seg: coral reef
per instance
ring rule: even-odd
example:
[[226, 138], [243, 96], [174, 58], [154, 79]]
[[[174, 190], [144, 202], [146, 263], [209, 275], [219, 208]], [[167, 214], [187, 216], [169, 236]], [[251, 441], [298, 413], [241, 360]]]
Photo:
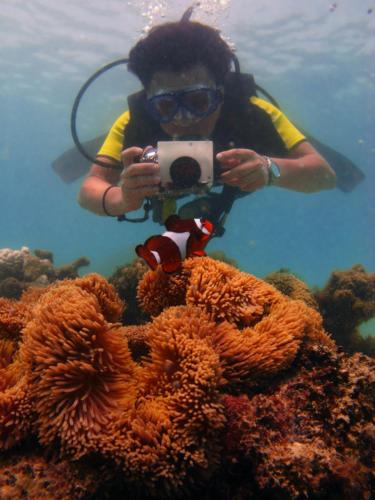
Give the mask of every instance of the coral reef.
[[[59, 498], [81, 498], [83, 489], [87, 488], [86, 500], [102, 498], [201, 498], [223, 500], [259, 498], [320, 498], [369, 499], [375, 471], [371, 462], [374, 445], [374, 361], [363, 355], [338, 352], [335, 343], [325, 331], [321, 315], [303, 301], [290, 298], [266, 282], [221, 262], [206, 257], [186, 260], [180, 273], [167, 276], [159, 270], [143, 273], [142, 269], [127, 270], [118, 282], [128, 295], [138, 282], [138, 301], [153, 318], [145, 324], [122, 325], [124, 304], [111, 284], [97, 274], [55, 283], [39, 292], [29, 288], [18, 302], [3, 299], [0, 309], [4, 334], [0, 338], [0, 411], [0, 450], [36, 438], [43, 450], [52, 451], [56, 458], [49, 467], [40, 453], [19, 455], [19, 448], [5, 452], [6, 460], [0, 463], [5, 479], [0, 481], [0, 495], [37, 495], [43, 484], [41, 470]], [[16, 317], [22, 306], [29, 313], [12, 323], [11, 307]], [[96, 469], [101, 471], [97, 478], [91, 472]]]
[[315, 297], [318, 303], [320, 311], [324, 319], [324, 327], [333, 337], [337, 343], [349, 352], [361, 351], [373, 355], [375, 354], [375, 337], [363, 338], [359, 332], [359, 325], [375, 317], [375, 273], [367, 273], [363, 266], [359, 265], [355, 265], [350, 270], [333, 272], [324, 288], [315, 293]]
[[55, 275], [56, 280], [68, 279], [72, 279], [76, 278], [79, 274], [78, 274], [80, 267], [85, 267], [90, 265], [90, 260], [86, 257], [81, 257], [68, 264], [58, 267], [54, 269]]
[[336, 353], [322, 345], [310, 345], [303, 353], [292, 375], [280, 383], [272, 386], [264, 393], [253, 395], [225, 396], [226, 415], [228, 419], [225, 456], [229, 468], [228, 475], [235, 474], [239, 464], [249, 471], [249, 475], [236, 476], [237, 483], [232, 490], [233, 498], [243, 498], [235, 490], [242, 491], [246, 486], [248, 498], [260, 494], [272, 499], [323, 498], [370, 499], [374, 476], [374, 469], [371, 461], [375, 442], [373, 418], [375, 382], [374, 360], [358, 354], [350, 358]]
[[279, 271], [268, 274], [264, 279], [284, 294], [295, 300], [302, 300], [310, 307], [318, 310], [318, 305], [313, 294], [305, 283], [287, 269], [280, 269]]
[[29, 249], [26, 247], [22, 247], [21, 250], [13, 250], [9, 248], [0, 249], [0, 281], [8, 277], [12, 277], [22, 279], [23, 274], [24, 262], [26, 258], [30, 255]]
[[59, 267], [53, 267], [53, 255], [50, 251], [38, 249], [34, 251], [34, 256], [27, 247], [22, 247], [20, 251], [7, 248], [0, 249], [0, 297], [13, 298], [19, 299], [23, 292], [30, 286], [35, 286], [44, 287], [57, 280], [68, 278], [72, 279], [78, 277], [78, 272], [80, 267], [89, 265], [89, 260], [84, 257], [78, 259], [69, 264]]
[[20, 453], [6, 454], [0, 457], [0, 499], [5, 500], [12, 500], [26, 498], [30, 500], [51, 499], [58, 500], [81, 499], [95, 493], [100, 483], [100, 479], [96, 470], [77, 464], [72, 464], [67, 461], [48, 460], [43, 455], [41, 450], [34, 450], [38, 447], [33, 443], [33, 449], [24, 450]]
[[120, 298], [124, 300], [127, 305], [122, 318], [123, 323], [128, 324], [137, 324], [145, 322], [149, 319], [148, 315], [143, 313], [138, 306], [136, 298], [136, 290], [139, 282], [148, 269], [148, 268], [142, 259], [137, 258], [130, 264], [118, 268], [108, 280], [114, 287]]

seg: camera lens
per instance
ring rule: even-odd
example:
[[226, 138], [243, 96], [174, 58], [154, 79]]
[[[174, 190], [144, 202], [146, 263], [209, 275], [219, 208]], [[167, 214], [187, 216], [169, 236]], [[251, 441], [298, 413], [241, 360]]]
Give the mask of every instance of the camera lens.
[[199, 180], [201, 176], [201, 168], [198, 162], [194, 159], [190, 157], [185, 156], [176, 159], [170, 166], [170, 175], [174, 186], [181, 189], [190, 188], [198, 184]]

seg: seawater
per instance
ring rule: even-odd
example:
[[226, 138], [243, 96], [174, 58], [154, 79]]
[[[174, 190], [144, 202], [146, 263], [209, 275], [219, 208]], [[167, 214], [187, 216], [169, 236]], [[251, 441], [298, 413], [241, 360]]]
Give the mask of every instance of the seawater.
[[[322, 0], [313, 2], [293, 0], [222, 0], [196, 2], [192, 18], [216, 26], [235, 48], [243, 70], [254, 74], [257, 82], [274, 96], [289, 118], [321, 140], [351, 158], [365, 173], [366, 179], [350, 193], [333, 190], [309, 195], [273, 188], [263, 189], [237, 202], [227, 221], [225, 236], [210, 243], [207, 251], [222, 250], [244, 270], [261, 277], [280, 268], [290, 268], [310, 285], [323, 286], [332, 271], [361, 263], [371, 272], [375, 267], [374, 205], [375, 168], [375, 68], [373, 63], [375, 48], [375, 18], [370, 0], [355, 2], [344, 0], [335, 4]], [[51, 162], [72, 145], [69, 124], [71, 106], [80, 86], [94, 71], [111, 60], [126, 56], [131, 46], [152, 26], [161, 22], [177, 20], [193, 2], [165, 0], [154, 2], [79, 0], [62, 0], [58, 3], [45, 0], [3, 0], [1, 8], [0, 107], [1, 221], [0, 248], [44, 248], [53, 251], [57, 266], [85, 254], [92, 261], [89, 270], [109, 275], [119, 266], [135, 258], [134, 247], [152, 234], [160, 233], [163, 228], [151, 222], [136, 225], [96, 216], [79, 207], [76, 200], [80, 181], [65, 185], [51, 169]], [[114, 70], [95, 83], [83, 100], [78, 117], [78, 130], [83, 141], [107, 131], [112, 122], [126, 107], [126, 96], [139, 87], [134, 78], [122, 67]]]

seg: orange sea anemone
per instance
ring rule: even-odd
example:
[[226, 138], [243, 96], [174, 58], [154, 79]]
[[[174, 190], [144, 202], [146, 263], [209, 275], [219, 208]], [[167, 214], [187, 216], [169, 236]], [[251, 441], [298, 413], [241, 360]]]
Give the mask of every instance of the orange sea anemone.
[[241, 272], [237, 269], [227, 264], [206, 257], [198, 259], [189, 259], [184, 266], [185, 270], [190, 269], [191, 273], [186, 294], [186, 303], [197, 306], [206, 311], [213, 320], [218, 321], [226, 320], [240, 327], [251, 326], [261, 319], [263, 315], [267, 313], [272, 305], [282, 300], [282, 294], [270, 285], [252, 275]]
[[153, 316], [160, 314], [167, 307], [185, 304], [186, 289], [190, 275], [190, 271], [183, 268], [180, 272], [173, 274], [165, 274], [160, 267], [153, 271], [146, 272], [139, 284], [137, 290], [137, 298], [140, 305], [145, 312]]
[[[288, 368], [295, 358], [303, 340], [309, 335], [315, 339], [319, 338], [319, 333], [315, 326], [315, 315], [310, 319], [311, 312], [316, 313], [310, 309], [301, 301], [293, 301], [286, 298], [273, 306], [269, 314], [265, 316], [253, 327], [247, 327], [240, 331], [230, 324], [226, 322], [219, 325], [215, 332], [213, 343], [215, 350], [219, 354], [225, 377], [229, 383], [244, 383], [248, 385], [256, 384], [266, 377], [272, 376], [284, 369]], [[322, 330], [320, 341], [327, 338]]]
[[24, 330], [25, 339], [20, 352], [21, 360], [25, 367], [35, 405], [39, 438], [42, 444], [50, 444], [57, 438], [61, 443], [63, 449], [70, 452], [77, 458], [96, 448], [95, 437], [107, 423], [111, 411], [120, 408], [131, 397], [136, 367], [132, 360], [124, 337], [118, 330], [118, 325], [107, 322], [102, 313], [112, 318], [118, 315], [121, 309], [111, 286], [102, 279], [92, 275], [86, 280], [67, 281], [52, 287], [40, 300], [34, 309], [33, 318]]
[[212, 348], [210, 338], [216, 326], [203, 311], [195, 307], [181, 306], [169, 308], [153, 321], [148, 330], [148, 341], [151, 349], [150, 356], [139, 375], [138, 382], [138, 391], [133, 410], [112, 424], [105, 446], [107, 452], [116, 457], [130, 480], [137, 480], [145, 483], [151, 491], [161, 491], [172, 494], [181, 491], [193, 481], [199, 481], [199, 476], [209, 476], [218, 464], [220, 449], [220, 434], [224, 427], [225, 419], [218, 389], [221, 378], [221, 370], [218, 356]]
[[0, 296], [0, 338], [6, 338], [12, 340], [19, 340], [22, 329], [30, 318], [30, 307], [26, 304], [22, 304], [13, 299], [1, 298]]
[[282, 299], [282, 294], [273, 287], [249, 274], [241, 272], [228, 264], [206, 257], [185, 259], [181, 272], [171, 275], [166, 275], [159, 269], [146, 273], [138, 287], [138, 298], [142, 307], [150, 314], [157, 315], [166, 307], [185, 304], [198, 306], [207, 312], [212, 319], [216, 321], [226, 320], [240, 327], [252, 325], [266, 313], [271, 305]]
[[32, 407], [28, 384], [25, 376], [21, 374], [20, 366], [16, 364], [7, 370], [0, 370], [0, 377], [7, 382], [7, 386], [0, 391], [0, 449], [8, 449], [29, 435], [32, 425]]
[[107, 321], [112, 322], [118, 321], [121, 317], [125, 304], [118, 296], [115, 289], [105, 278], [100, 275], [95, 273], [91, 273], [82, 278], [78, 278], [72, 281], [73, 284], [94, 295], [99, 303], [102, 313]]
[[31, 405], [27, 383], [20, 363], [18, 359], [18, 348], [21, 329], [24, 326], [28, 312], [27, 308], [22, 311], [18, 303], [12, 300], [5, 299], [1, 301], [2, 310], [1, 313], [2, 328], [0, 331], [0, 450], [9, 448], [24, 438], [29, 433], [31, 426]]
[[131, 353], [134, 360], [138, 362], [145, 356], [149, 353], [148, 334], [148, 324], [144, 325], [130, 325], [121, 327], [119, 330], [126, 340]]

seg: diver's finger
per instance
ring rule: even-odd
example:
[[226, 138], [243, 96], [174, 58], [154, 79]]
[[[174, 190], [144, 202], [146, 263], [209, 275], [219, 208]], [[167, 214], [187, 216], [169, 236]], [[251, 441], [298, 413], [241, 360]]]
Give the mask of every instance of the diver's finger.
[[137, 198], [143, 198], [152, 196], [156, 196], [159, 192], [159, 187], [157, 186], [145, 186], [141, 188], [129, 189], [125, 189], [127, 195], [131, 196], [136, 194]]
[[144, 175], [140, 176], [134, 176], [127, 178], [125, 178], [123, 182], [123, 186], [127, 189], [135, 189], [142, 188], [148, 186], [156, 186], [160, 184], [161, 179], [159, 175]]
[[221, 180], [231, 181], [236, 178], [240, 179], [247, 178], [257, 177], [259, 174], [259, 166], [255, 164], [255, 165], [249, 162], [245, 162], [231, 169], [224, 172], [219, 176]]
[[242, 191], [251, 192], [255, 191], [263, 187], [264, 186], [264, 182], [260, 179], [257, 179], [256, 181], [248, 183], [240, 187]]
[[229, 161], [233, 159], [244, 160], [250, 160], [255, 158], [259, 155], [254, 151], [249, 149], [234, 148], [236, 149], [227, 150], [221, 152], [216, 155], [216, 159], [221, 163], [225, 164]]
[[143, 149], [135, 146], [133, 146], [122, 151], [121, 156], [121, 160], [122, 164], [126, 167], [132, 164], [137, 156], [138, 156], [142, 155], [143, 151]]
[[159, 164], [155, 163], [140, 163], [138, 164], [132, 164], [126, 168], [124, 170], [121, 174], [121, 179], [125, 179], [133, 177], [137, 177], [147, 175], [160, 175], [160, 168]]

